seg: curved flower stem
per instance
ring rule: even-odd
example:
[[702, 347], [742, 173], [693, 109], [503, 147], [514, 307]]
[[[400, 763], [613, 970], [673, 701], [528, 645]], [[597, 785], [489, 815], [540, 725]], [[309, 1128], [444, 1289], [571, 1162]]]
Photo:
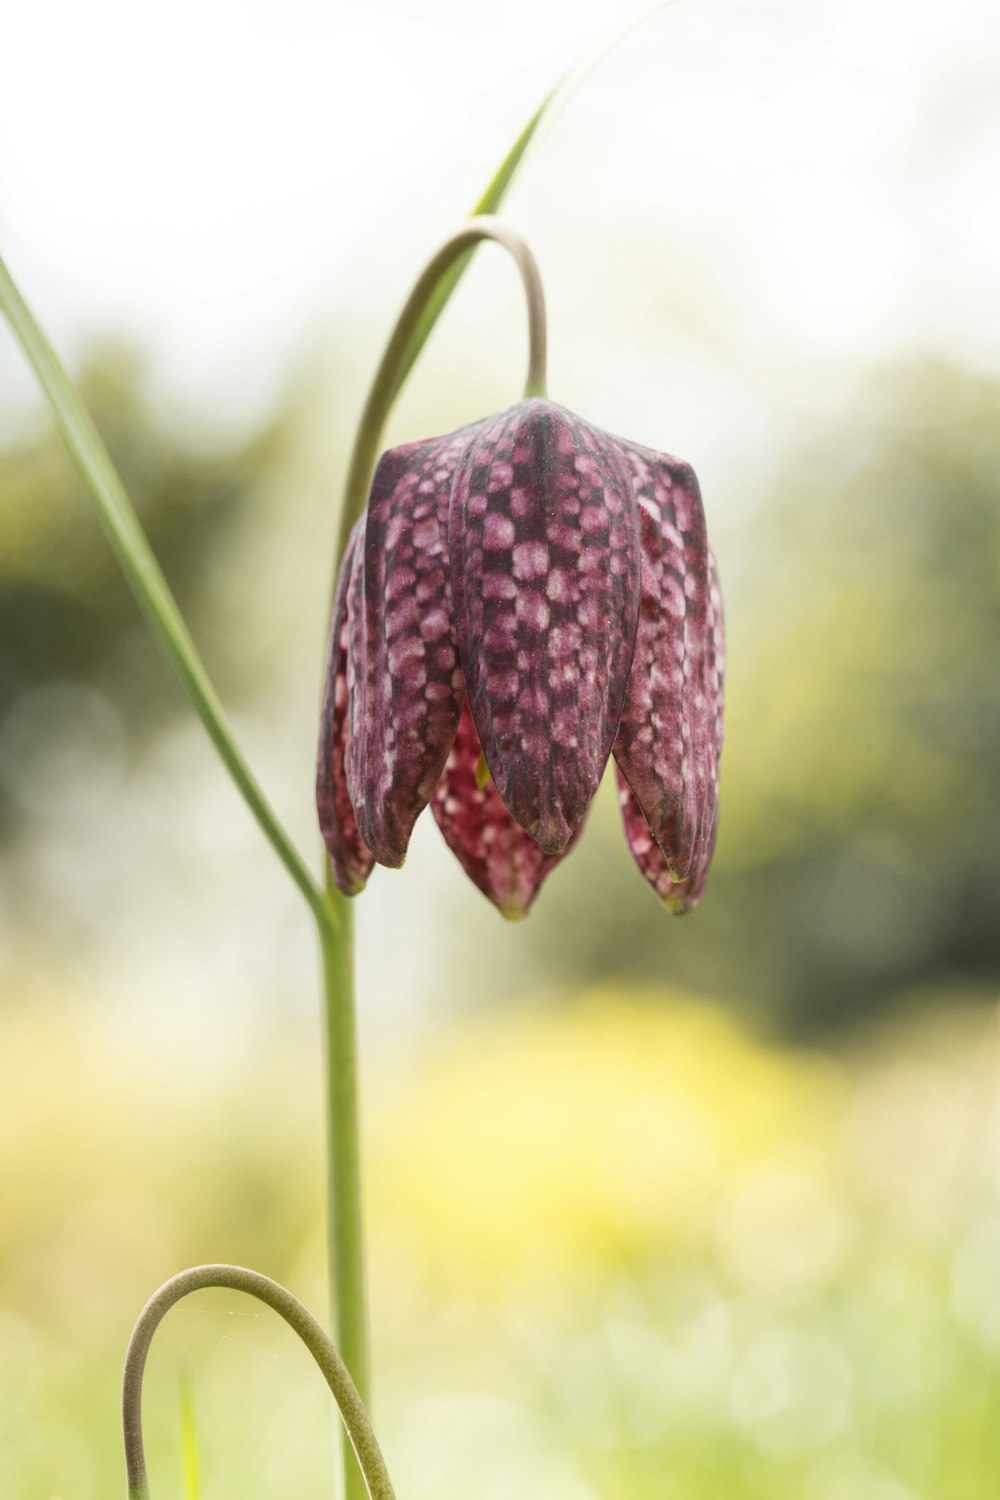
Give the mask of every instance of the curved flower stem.
[[321, 924], [330, 920], [325, 897], [267, 799], [238, 746], [211, 681], [106, 448], [84, 404], [0, 259], [0, 306], [40, 382], [67, 448], [96, 506], [110, 545], [145, 617], [231, 777], [280, 860]]
[[[462, 277], [480, 240], [488, 236], [478, 235], [460, 247], [452, 247], [437, 266], [437, 275], [431, 276], [429, 266], [409, 299], [384, 355], [365, 406], [356, 435], [346, 483], [336, 561], [338, 568], [352, 527], [365, 505], [385, 422], [427, 340]], [[490, 217], [498, 211], [528, 152], [538, 136], [602, 60], [633, 31], [675, 1], [653, 0], [652, 4], [618, 23], [607, 35], [585, 51], [541, 101], [506, 154], [473, 209], [468, 225], [497, 222]], [[530, 369], [525, 395], [544, 395], [544, 374], [540, 386], [534, 386]]]
[[233, 1265], [218, 1264], [195, 1267], [178, 1274], [162, 1285], [146, 1304], [135, 1325], [126, 1355], [122, 1391], [122, 1415], [128, 1500], [150, 1500], [142, 1433], [142, 1387], [146, 1360], [154, 1333], [168, 1310], [190, 1292], [209, 1287], [227, 1288], [252, 1295], [279, 1314], [306, 1345], [319, 1367], [337, 1403], [370, 1500], [395, 1500], [393, 1488], [377, 1441], [362, 1400], [345, 1365], [327, 1334], [300, 1301], [282, 1286], [260, 1273]]
[[378, 368], [362, 414], [349, 467], [341, 515], [337, 551], [337, 567], [344, 554], [352, 528], [365, 507], [385, 424], [405, 378], [408, 357], [415, 337], [424, 322], [427, 309], [450, 269], [484, 240], [495, 241], [509, 251], [520, 271], [527, 299], [529, 327], [529, 362], [524, 395], [539, 396], [546, 394], [546, 330], [544, 296], [536, 262], [521, 236], [488, 214], [470, 219], [465, 225], [442, 244], [421, 273], [397, 321]]
[[[676, 0], [655, 0], [652, 4], [626, 18], [584, 52], [543, 99], [523, 128], [472, 210], [472, 216], [493, 214], [498, 211], [529, 150], [578, 88], [611, 51], [634, 30]], [[474, 252], [472, 246], [449, 265], [429, 297], [414, 330], [398, 371], [393, 399], [398, 395], [436, 323], [464, 273]]]

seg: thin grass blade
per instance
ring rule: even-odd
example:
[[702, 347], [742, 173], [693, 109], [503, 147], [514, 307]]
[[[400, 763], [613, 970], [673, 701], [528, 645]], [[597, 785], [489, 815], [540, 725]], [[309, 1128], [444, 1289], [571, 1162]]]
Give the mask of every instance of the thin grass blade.
[[200, 1500], [201, 1492], [199, 1455], [195, 1420], [193, 1378], [190, 1368], [185, 1366], [180, 1370], [179, 1385], [181, 1464], [184, 1500]]
[[296, 848], [275, 814], [238, 747], [221, 704], [172, 593], [103, 442], [86, 407], [0, 258], [0, 307], [38, 379], [64, 441], [94, 503], [112, 549], [154, 636], [158, 639], [184, 691], [208, 733], [224, 765], [275, 852], [320, 922], [330, 921], [330, 908]]

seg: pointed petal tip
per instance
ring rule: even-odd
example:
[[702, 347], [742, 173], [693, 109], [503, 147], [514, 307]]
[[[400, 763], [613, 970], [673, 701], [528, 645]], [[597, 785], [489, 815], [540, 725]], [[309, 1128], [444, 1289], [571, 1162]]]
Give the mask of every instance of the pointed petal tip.
[[627, 843], [640, 872], [661, 902], [673, 916], [684, 916], [694, 909], [702, 897], [714, 848], [717, 821], [713, 823], [703, 847], [702, 856], [689, 875], [680, 880], [670, 866], [662, 849], [655, 839], [645, 816], [620, 767], [615, 767], [619, 804]]
[[376, 856], [376, 862], [385, 868], [397, 870], [404, 866], [408, 851], [409, 839], [408, 836], [405, 846], [382, 850], [381, 854]]
[[579, 831], [586, 813], [586, 808], [573, 827], [561, 815], [544, 820], [533, 828], [525, 830], [546, 856], [559, 857], [566, 852]]
[[[700, 893], [696, 895], [686, 890], [667, 894], [663, 898], [663, 904], [672, 915], [682, 917], [690, 914], [700, 902]], [[683, 885], [687, 882], [677, 882], [678, 885]]]
[[368, 876], [354, 872], [350, 872], [330, 853], [328, 848], [327, 855], [331, 872], [335, 885], [342, 895], [352, 899], [361, 893], [366, 887]]
[[476, 774], [481, 751], [470, 711], [466, 703], [455, 742], [431, 801], [432, 811], [447, 843], [472, 881], [508, 922], [524, 920], [546, 878], [561, 856], [546, 854], [528, 832], [515, 821], [500, 797], [491, 778], [479, 786]]

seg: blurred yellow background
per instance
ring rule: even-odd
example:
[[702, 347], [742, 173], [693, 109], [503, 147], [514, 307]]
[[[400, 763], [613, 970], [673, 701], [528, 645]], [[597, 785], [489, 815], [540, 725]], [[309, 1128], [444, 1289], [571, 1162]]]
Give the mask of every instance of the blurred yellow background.
[[[544, 1495], [549, 1500], [992, 1500], [1000, 1485], [1000, 921], [1000, 325], [1000, 201], [997, 196], [1000, 19], [980, 0], [953, 5], [671, 6], [601, 65], [536, 152], [504, 211], [537, 252], [550, 303], [550, 393], [593, 423], [690, 460], [700, 476], [727, 606], [729, 670], [720, 845], [703, 907], [682, 922], [666, 917], [630, 863], [608, 788], [526, 924], [504, 926], [421, 820], [404, 872], [379, 871], [357, 905], [376, 1420], [400, 1497]], [[353, 423], [391, 320], [428, 252], [461, 219], [531, 110], [581, 45], [617, 19], [604, 3], [544, 4], [177, 4], [168, 19], [119, 0], [40, 0], [8, 23], [12, 75], [0, 100], [0, 245], [40, 319], [78, 377], [261, 778], [303, 846], [315, 845], [311, 766], [336, 508]], [[130, 1324], [149, 1291], [183, 1264], [230, 1258], [280, 1277], [322, 1314], [325, 1295], [318, 1001], [310, 926], [145, 633], [10, 337], [0, 332], [0, 1493], [12, 1500], [98, 1500], [122, 1485], [116, 1390]], [[191, 1390], [204, 1495], [333, 1494], [332, 1419], [323, 1387], [286, 1331], [226, 1293], [210, 1293], [172, 1314], [154, 1349], [146, 1402], [153, 1494], [182, 1494], [180, 1391]], [[447, 431], [518, 398], [525, 339], [515, 277], [488, 249], [476, 259], [391, 424], [393, 442]]]

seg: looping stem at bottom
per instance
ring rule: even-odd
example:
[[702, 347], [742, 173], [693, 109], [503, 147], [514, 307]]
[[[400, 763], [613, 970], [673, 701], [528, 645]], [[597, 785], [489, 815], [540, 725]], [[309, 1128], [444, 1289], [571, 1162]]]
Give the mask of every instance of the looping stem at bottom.
[[318, 1365], [336, 1401], [361, 1471], [370, 1500], [395, 1500], [393, 1488], [365, 1406], [339, 1354], [326, 1333], [301, 1302], [277, 1282], [253, 1270], [226, 1264], [210, 1264], [185, 1270], [164, 1283], [147, 1302], [135, 1325], [126, 1355], [122, 1393], [122, 1417], [129, 1500], [150, 1500], [142, 1433], [141, 1401], [145, 1364], [154, 1333], [168, 1310], [189, 1293], [207, 1287], [227, 1288], [249, 1294], [276, 1311], [301, 1339]]

